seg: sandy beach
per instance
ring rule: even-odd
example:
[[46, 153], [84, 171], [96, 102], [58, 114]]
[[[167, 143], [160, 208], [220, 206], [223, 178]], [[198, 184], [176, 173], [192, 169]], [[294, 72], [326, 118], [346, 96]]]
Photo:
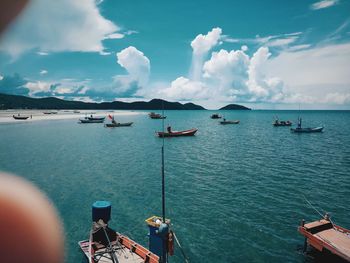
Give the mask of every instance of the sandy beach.
[[[142, 114], [147, 114], [147, 112], [122, 111], [114, 110], [105, 111], [97, 110], [96, 111], [92, 110], [79, 110], [79, 113], [77, 113], [72, 110], [13, 110], [0, 110], [0, 123], [27, 122], [40, 121], [57, 120], [70, 119], [74, 119], [78, 120], [87, 116], [93, 115], [97, 117], [100, 116], [104, 116], [113, 115], [116, 119], [119, 116], [137, 115]], [[21, 117], [22, 116], [26, 116], [30, 117], [26, 120], [15, 120], [12, 115], [18, 116], [19, 113]], [[43, 114], [46, 113], [51, 112], [51, 114]]]

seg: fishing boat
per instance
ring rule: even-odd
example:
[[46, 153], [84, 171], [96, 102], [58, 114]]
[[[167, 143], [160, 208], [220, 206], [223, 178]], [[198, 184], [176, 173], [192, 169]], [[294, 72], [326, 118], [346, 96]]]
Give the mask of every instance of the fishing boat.
[[13, 114], [13, 118], [17, 120], [26, 120], [30, 117], [28, 116], [24, 116], [16, 115], [18, 116], [14, 115]]
[[291, 128], [291, 131], [295, 133], [318, 133], [323, 131], [324, 127], [320, 126], [321, 127], [307, 128], [303, 128], [301, 127], [302, 119], [300, 118], [298, 118], [298, 126], [295, 128]]
[[302, 220], [301, 224], [298, 228], [299, 233], [305, 237], [304, 248], [306, 252], [308, 244], [312, 247], [321, 252], [327, 251], [349, 262], [350, 262], [350, 230], [344, 228], [340, 226], [334, 224], [327, 213], [324, 217], [317, 221], [306, 223]]
[[157, 216], [153, 216], [145, 220], [149, 230], [149, 250], [126, 236], [119, 233], [109, 227], [108, 223], [111, 218], [111, 203], [107, 201], [96, 201], [92, 206], [92, 228], [88, 239], [78, 242], [79, 246], [90, 263], [96, 263], [100, 262], [111, 263], [147, 263], [168, 263], [168, 256], [174, 255], [174, 239], [178, 245], [186, 262], [188, 263], [187, 258], [175, 234], [170, 228], [170, 220], [165, 218], [165, 180], [164, 157], [164, 138], [161, 150], [162, 156], [161, 168], [162, 180], [162, 217]]
[[166, 116], [152, 112], [150, 114], [149, 112], [149, 117], [152, 119], [166, 119]]
[[100, 120], [104, 121], [105, 119], [105, 117], [93, 117], [93, 115], [88, 116], [90, 117], [85, 117], [89, 120], [94, 121], [102, 121]]
[[[111, 203], [107, 201], [96, 201], [92, 206], [92, 221], [93, 221], [89, 239], [78, 242], [80, 248], [90, 263], [96, 263], [100, 262], [107, 263], [109, 262], [114, 263], [120, 262], [121, 263], [145, 262], [154, 263], [162, 262], [157, 254], [137, 243], [128, 237], [117, 232], [109, 227], [108, 223], [111, 218]], [[155, 243], [155, 240], [151, 240], [151, 237], [160, 238], [160, 237], [150, 235], [150, 245], [156, 246], [159, 250], [161, 244]], [[167, 234], [163, 230], [158, 227], [161, 234]]]
[[91, 120], [89, 118], [85, 118], [83, 119], [79, 119], [79, 122], [84, 124], [91, 123], [103, 123], [104, 121], [104, 117], [103, 119]]
[[280, 122], [277, 118], [272, 124], [274, 124], [272, 125], [276, 127], [285, 126], [291, 126], [292, 124], [293, 123], [288, 120], [286, 121], [281, 120]]
[[232, 124], [239, 124], [240, 121], [238, 120], [229, 120], [223, 119], [223, 121], [218, 122], [223, 125]]
[[111, 123], [109, 123], [105, 124], [105, 127], [111, 127], [109, 128], [116, 127], [128, 127], [132, 125], [134, 123], [132, 122], [120, 123], [115, 121], [114, 116], [108, 115], [108, 118], [111, 119]]
[[194, 136], [198, 129], [194, 129], [196, 128], [188, 130], [180, 131], [157, 132], [155, 133], [160, 137], [172, 137], [189, 136]]
[[113, 123], [114, 122], [106, 124], [105, 123], [105, 127], [111, 127], [109, 128], [116, 127], [130, 127], [133, 123], [134, 122], [120, 123], [117, 122]]
[[210, 118], [213, 119], [218, 119], [222, 118], [222, 116], [218, 114], [212, 114]]

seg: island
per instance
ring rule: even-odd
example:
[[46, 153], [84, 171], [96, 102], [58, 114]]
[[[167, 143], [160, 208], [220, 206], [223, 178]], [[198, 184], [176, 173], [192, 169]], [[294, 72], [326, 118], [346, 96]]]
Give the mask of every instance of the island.
[[73, 101], [60, 99], [55, 97], [37, 98], [33, 98], [24, 96], [4, 94], [0, 93], [0, 109], [4, 110], [9, 109], [40, 109], [61, 110], [61, 109], [84, 110], [147, 110], [206, 110], [204, 107], [191, 103], [182, 104], [178, 102], [171, 102], [160, 99], [153, 99], [147, 102], [143, 101], [129, 102], [116, 101], [110, 102], [103, 102], [99, 103], [91, 102]]
[[227, 105], [219, 109], [220, 110], [251, 110], [251, 108], [246, 107], [242, 105], [234, 104], [230, 104], [228, 105]]

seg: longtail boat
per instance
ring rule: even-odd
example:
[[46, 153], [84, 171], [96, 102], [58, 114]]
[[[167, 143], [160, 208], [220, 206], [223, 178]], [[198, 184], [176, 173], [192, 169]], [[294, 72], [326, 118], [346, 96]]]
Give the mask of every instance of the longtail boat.
[[103, 123], [104, 121], [104, 119], [96, 120], [91, 120], [87, 118], [86, 119], [82, 119], [78, 120], [81, 121], [79, 122], [84, 124], [91, 123]]
[[152, 119], [166, 119], [166, 116], [152, 112], [150, 114], [149, 112], [149, 117]]
[[210, 118], [213, 119], [219, 119], [223, 117], [218, 114], [212, 114]]
[[198, 129], [194, 129], [196, 128], [188, 130], [180, 131], [163, 132], [156, 132], [156, 134], [160, 137], [172, 137], [189, 136], [194, 136]]
[[17, 115], [19, 116], [13, 115], [13, 118], [17, 120], [26, 120], [30, 117], [28, 116], [23, 116]]
[[[153, 222], [154, 217], [146, 220], [150, 228], [150, 247], [156, 252], [153, 252], [134, 241], [128, 237], [117, 232], [108, 226], [108, 222], [111, 218], [111, 203], [107, 201], [96, 201], [92, 206], [92, 230], [91, 228], [89, 239], [79, 241], [78, 244], [82, 251], [90, 263], [100, 263], [118, 263], [116, 262], [124, 263], [138, 263], [147, 262], [151, 263], [166, 262], [161, 260], [161, 256], [158, 255], [160, 250], [162, 253], [165, 248], [160, 241], [163, 233], [166, 238], [166, 247], [173, 247], [173, 240], [169, 240], [169, 227], [170, 221], [162, 225], [161, 218], [157, 217], [156, 221]], [[168, 250], [164, 252], [168, 253]]]
[[318, 133], [323, 131], [324, 127], [320, 126], [321, 127], [307, 128], [303, 128], [301, 127], [302, 121], [302, 119], [300, 118], [298, 118], [298, 124], [296, 128], [291, 128], [291, 132], [298, 133]]
[[238, 120], [228, 120], [224, 119], [223, 121], [220, 121], [220, 124], [224, 125], [229, 124], [239, 124], [240, 121]]
[[120, 123], [116, 122], [112, 123], [114, 122], [106, 124], [105, 123], [105, 127], [113, 128], [114, 127], [130, 127], [133, 123], [134, 122]]
[[305, 252], [308, 244], [317, 250], [321, 252], [328, 251], [332, 253], [349, 262], [350, 262], [350, 230], [344, 228], [336, 225], [332, 222], [326, 213], [326, 216], [320, 220], [304, 224], [306, 222], [302, 220], [301, 224], [298, 228], [299, 233], [300, 233], [305, 237], [304, 250]]
[[100, 120], [104, 121], [105, 119], [105, 117], [93, 117], [93, 115], [89, 115], [91, 116], [86, 118], [89, 120], [94, 121], [99, 121], [97, 120], [101, 121]]
[[273, 123], [273, 126], [277, 127], [290, 126], [292, 125], [292, 122], [288, 121], [290, 120], [285, 121], [281, 120], [280, 122], [277, 118]]

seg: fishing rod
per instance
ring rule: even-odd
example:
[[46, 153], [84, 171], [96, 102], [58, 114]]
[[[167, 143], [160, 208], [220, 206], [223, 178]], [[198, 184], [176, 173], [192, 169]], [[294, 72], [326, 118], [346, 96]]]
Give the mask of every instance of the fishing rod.
[[311, 202], [307, 199], [305, 195], [303, 195], [303, 196], [305, 200], [310, 206], [313, 209], [323, 218], [330, 221], [334, 226], [334, 222], [330, 219], [329, 213], [328, 215], [327, 211], [325, 215], [324, 215], [318, 210], [317, 209], [315, 206], [313, 206]]
[[[164, 160], [164, 131], [165, 133], [164, 126], [164, 102], [162, 99], [162, 130], [163, 134], [162, 139], [161, 158], [162, 165], [161, 166], [162, 186], [162, 215], [163, 223], [166, 223], [165, 212], [165, 179]], [[167, 239], [163, 238], [163, 248], [162, 259], [163, 263], [167, 263], [168, 261], [166, 247], [166, 240]]]

